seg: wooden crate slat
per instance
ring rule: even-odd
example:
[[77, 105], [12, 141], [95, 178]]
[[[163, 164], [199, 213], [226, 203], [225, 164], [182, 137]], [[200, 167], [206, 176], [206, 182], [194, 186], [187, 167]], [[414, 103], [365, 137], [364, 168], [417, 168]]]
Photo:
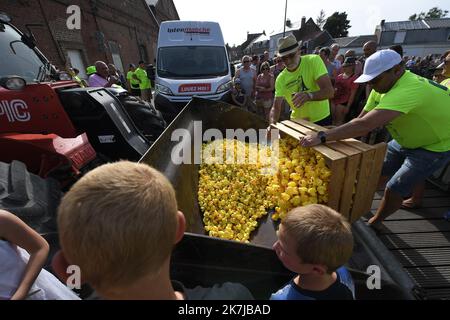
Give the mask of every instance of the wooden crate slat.
[[326, 128], [311, 122], [305, 120], [299, 119], [291, 119], [290, 121], [301, 125], [314, 131], [324, 131], [328, 130]]
[[329, 167], [332, 173], [330, 179], [328, 186], [329, 193], [328, 200], [328, 206], [339, 212], [340, 207], [340, 203], [342, 191], [344, 184], [346, 160], [346, 158], [336, 160], [332, 161]]
[[373, 146], [366, 144], [358, 140], [354, 139], [346, 139], [341, 142], [344, 143], [350, 146], [363, 152], [373, 150], [374, 148]]
[[304, 135], [280, 123], [276, 123], [278, 124], [272, 124], [271, 127], [277, 129], [281, 132], [285, 133], [299, 140], [304, 136]]
[[372, 171], [375, 154], [375, 149], [363, 153], [360, 167], [357, 176], [356, 192], [354, 196], [353, 204], [352, 206], [351, 217], [355, 217], [364, 215], [364, 209], [366, 206], [366, 198], [367, 188], [372, 177]]
[[[325, 160], [326, 164], [333, 174], [331, 175], [330, 180], [328, 187], [330, 191], [329, 196], [328, 206], [338, 211], [339, 212], [340, 198], [344, 184], [345, 173], [345, 169], [347, 158], [345, 154], [336, 151], [325, 145], [320, 145], [312, 148], [321, 154], [322, 154]], [[302, 133], [287, 126], [282, 123], [278, 123], [276, 124], [272, 124], [272, 127], [279, 130], [281, 134], [287, 134], [299, 140], [304, 136]]]
[[282, 124], [291, 128], [305, 135], [311, 132], [312, 131], [317, 132], [314, 130], [309, 129], [311, 128], [305, 127], [295, 122], [288, 120], [286, 121], [282, 121]]
[[[353, 222], [366, 213], [370, 211], [371, 199], [376, 190], [377, 185], [383, 162], [386, 149], [386, 145], [382, 144], [375, 146], [371, 146], [355, 139], [348, 139], [341, 141], [333, 141], [312, 148], [323, 155], [329, 168], [332, 173], [329, 184], [329, 201], [328, 206], [336, 210]], [[312, 131], [328, 130], [316, 124], [300, 119], [284, 121], [273, 126], [285, 134], [289, 135], [299, 140], [305, 135]]]
[[353, 222], [359, 219], [363, 215], [364, 215], [370, 211], [373, 198], [378, 186], [379, 178], [381, 175], [383, 165], [387, 148], [386, 143], [381, 143], [374, 146], [375, 150], [375, 154], [373, 164], [371, 175], [372, 177], [367, 186], [365, 205], [362, 210], [361, 215], [356, 215], [351, 217], [351, 221]]

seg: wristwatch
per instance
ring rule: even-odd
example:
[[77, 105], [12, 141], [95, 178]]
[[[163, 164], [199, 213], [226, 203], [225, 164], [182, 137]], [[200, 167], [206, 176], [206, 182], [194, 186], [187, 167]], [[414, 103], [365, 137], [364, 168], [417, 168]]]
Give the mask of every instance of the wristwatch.
[[317, 137], [320, 139], [321, 143], [326, 143], [327, 137], [326, 133], [324, 131], [320, 131], [317, 133]]
[[309, 98], [310, 101], [312, 101], [314, 97], [313, 94], [314, 93], [308, 92], [307, 94]]

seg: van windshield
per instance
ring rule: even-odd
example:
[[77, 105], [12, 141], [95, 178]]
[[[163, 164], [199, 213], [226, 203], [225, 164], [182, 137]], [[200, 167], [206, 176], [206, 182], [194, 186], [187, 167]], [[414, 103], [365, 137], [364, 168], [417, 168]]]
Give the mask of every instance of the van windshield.
[[158, 50], [157, 72], [159, 77], [176, 79], [191, 78], [210, 78], [228, 75], [228, 61], [226, 52], [224, 47], [196, 46], [182, 46], [180, 47], [163, 47]]

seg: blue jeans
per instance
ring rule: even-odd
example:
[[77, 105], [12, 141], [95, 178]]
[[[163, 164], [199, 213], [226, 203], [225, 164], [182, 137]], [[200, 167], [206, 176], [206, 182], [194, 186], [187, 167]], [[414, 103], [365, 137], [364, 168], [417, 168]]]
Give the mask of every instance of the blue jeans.
[[415, 149], [410, 149], [404, 148], [393, 139], [389, 144], [383, 167], [382, 175], [390, 178], [387, 184], [387, 188], [399, 194], [405, 198], [411, 196], [413, 190], [416, 185], [422, 182], [429, 177], [436, 171], [450, 162], [450, 151], [442, 152], [433, 152], [421, 148]]

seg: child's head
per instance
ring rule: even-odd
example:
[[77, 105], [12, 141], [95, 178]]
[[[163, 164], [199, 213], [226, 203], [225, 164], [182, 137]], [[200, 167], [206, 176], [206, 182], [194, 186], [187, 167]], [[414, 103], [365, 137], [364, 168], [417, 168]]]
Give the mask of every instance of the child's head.
[[310, 205], [308, 206], [296, 208], [289, 212], [285, 219], [283, 220], [277, 233], [279, 239], [274, 245], [275, 250], [280, 259], [287, 268], [292, 271], [301, 274], [307, 274], [315, 271], [322, 274], [326, 273], [330, 274], [343, 265], [350, 259], [353, 249], [353, 239], [350, 224], [339, 213], [332, 209], [322, 205]]
[[235, 78], [237, 79], [234, 79], [234, 87], [238, 90], [242, 89], [241, 88], [241, 80], [239, 78]]
[[99, 291], [126, 287], [145, 277], [156, 277], [169, 259], [174, 244], [181, 239], [185, 227], [182, 213], [178, 212], [175, 192], [169, 181], [158, 171], [146, 165], [122, 161], [104, 165], [90, 172], [77, 182], [63, 198], [58, 211], [58, 224], [61, 248], [68, 264], [80, 266], [82, 279]]

